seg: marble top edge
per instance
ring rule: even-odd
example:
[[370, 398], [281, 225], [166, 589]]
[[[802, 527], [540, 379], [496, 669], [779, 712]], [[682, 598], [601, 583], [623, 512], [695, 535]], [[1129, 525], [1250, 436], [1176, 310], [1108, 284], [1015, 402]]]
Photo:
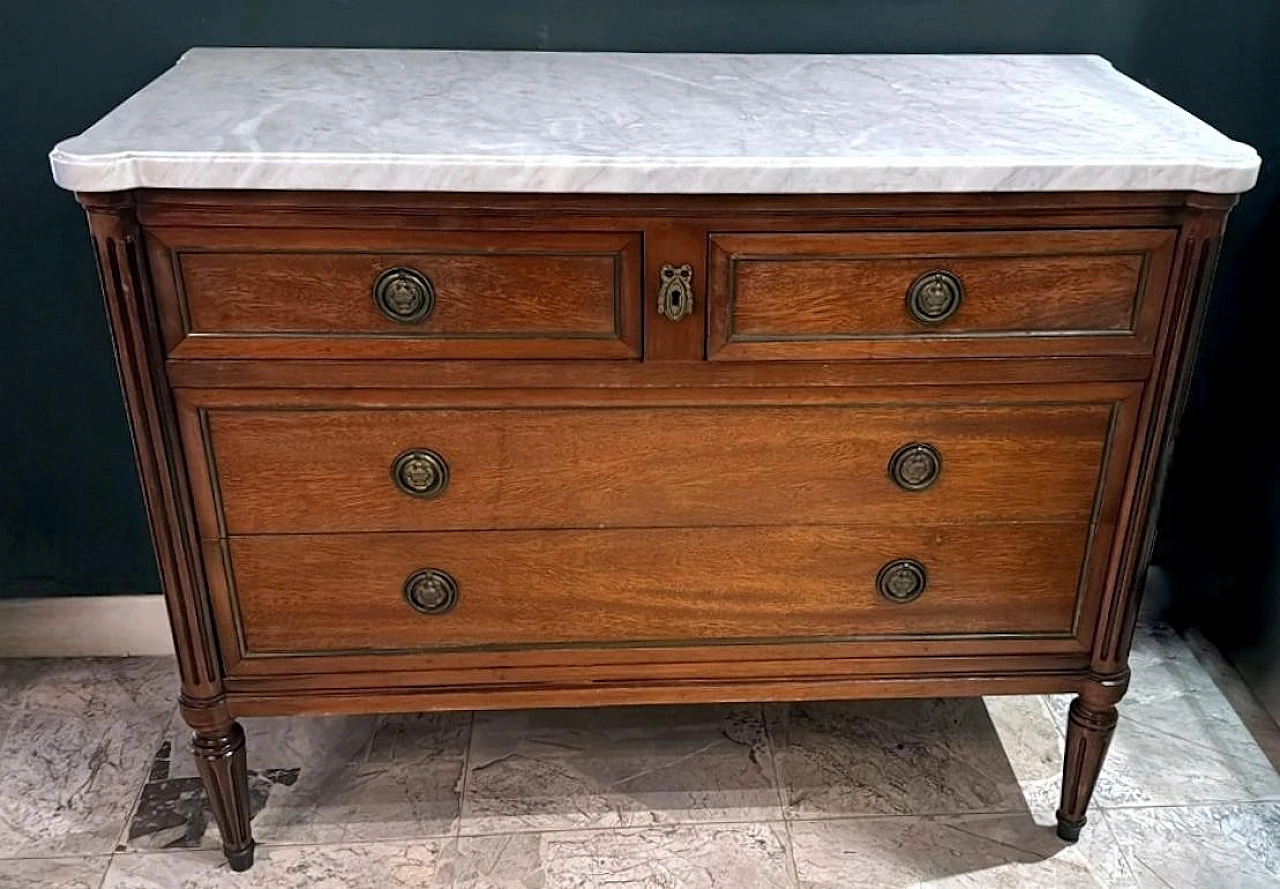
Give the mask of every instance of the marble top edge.
[[137, 188], [692, 193], [846, 193], [964, 191], [1180, 190], [1233, 193], [1253, 187], [1260, 164], [1259, 155], [1125, 76], [1099, 55], [923, 55], [677, 54], [375, 49], [231, 48], [188, 49], [175, 65], [85, 132], [59, 143], [50, 154], [55, 180], [66, 189], [89, 192]]

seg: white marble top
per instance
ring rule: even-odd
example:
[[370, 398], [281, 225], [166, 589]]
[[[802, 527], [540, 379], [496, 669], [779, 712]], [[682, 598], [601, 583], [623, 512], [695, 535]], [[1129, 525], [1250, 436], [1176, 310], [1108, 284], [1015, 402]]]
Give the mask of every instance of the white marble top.
[[1229, 139], [1093, 56], [749, 55], [200, 48], [189, 51], [169, 70], [80, 136], [62, 141], [51, 154], [54, 177], [65, 188], [89, 192], [150, 188], [659, 193], [824, 193], [1123, 190], [1245, 191], [1255, 183], [1260, 160], [1253, 149]]

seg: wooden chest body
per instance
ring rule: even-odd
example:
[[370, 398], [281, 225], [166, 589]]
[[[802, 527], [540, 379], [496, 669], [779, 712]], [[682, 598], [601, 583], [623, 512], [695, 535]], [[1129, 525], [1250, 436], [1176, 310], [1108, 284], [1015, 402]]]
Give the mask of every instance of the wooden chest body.
[[[453, 195], [142, 191], [80, 196], [89, 213], [184, 678], [184, 703], [234, 864], [252, 851], [237, 777], [244, 769], [237, 715], [1076, 691], [1060, 821], [1064, 837], [1077, 833], [1128, 676], [1126, 662], [1162, 472], [1185, 388], [1204, 296], [1231, 197], [1180, 192], [783, 197]], [[376, 299], [389, 275], [409, 289]]]

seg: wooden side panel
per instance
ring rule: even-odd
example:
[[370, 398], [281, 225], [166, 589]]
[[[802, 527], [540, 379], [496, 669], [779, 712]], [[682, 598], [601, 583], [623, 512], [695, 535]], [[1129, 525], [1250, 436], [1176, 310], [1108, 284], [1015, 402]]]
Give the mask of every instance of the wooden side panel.
[[[916, 357], [1055, 354], [1147, 354], [1152, 350], [1174, 241], [1172, 230], [1122, 230], [1118, 231], [805, 234], [718, 234], [711, 236], [711, 354], [722, 359]], [[964, 294], [956, 314], [937, 324], [920, 323], [907, 311], [906, 294], [917, 277], [935, 270], [950, 272], [963, 284]]]
[[79, 195], [87, 212], [125, 401], [153, 544], [173, 634], [182, 689], [183, 715], [193, 728], [223, 724], [228, 719], [223, 694], [223, 672], [206, 584], [190, 486], [181, 447], [176, 409], [164, 374], [163, 345], [132, 194]]
[[[1077, 388], [1039, 404], [1011, 405], [985, 402], [994, 392], [962, 391], [938, 402], [792, 407], [783, 404], [662, 407], [549, 407], [538, 409], [316, 409], [210, 408], [203, 413], [204, 428], [187, 433], [193, 461], [204, 461], [206, 446], [217, 476], [222, 525], [205, 524], [204, 535], [233, 534], [576, 527], [663, 527], [807, 523], [817, 524], [1090, 519], [1094, 512], [1104, 457], [1110, 447], [1115, 404]], [[448, 487], [433, 500], [410, 497], [394, 486], [390, 469], [397, 455], [413, 448], [432, 449], [450, 469]], [[913, 441], [931, 444], [943, 459], [938, 479], [924, 491], [905, 491], [891, 480], [887, 466], [896, 450]]]
[[1168, 309], [1161, 327], [1157, 363], [1139, 412], [1139, 437], [1131, 453], [1106, 587], [1099, 608], [1097, 634], [1093, 641], [1093, 676], [1097, 681], [1109, 684], [1122, 694], [1129, 680], [1128, 659], [1145, 579], [1154, 546], [1160, 498], [1170, 462], [1177, 429], [1188, 394], [1228, 209], [1236, 201], [1234, 197], [1195, 195], [1179, 240]]
[[[1186, 384], [1229, 197], [1175, 194], [811, 196], [797, 197], [145, 193], [86, 197], [179, 655], [186, 716], [193, 725], [225, 725], [228, 713], [360, 712], [438, 708], [1060, 691], [1103, 687], [1112, 698], [1122, 693], [1141, 580], [1150, 551], [1159, 491]], [[1024, 393], [1061, 373], [1060, 381], [1087, 389], [1102, 380], [1129, 381], [1105, 463], [1091, 534], [1083, 523], [938, 526], [948, 531], [1075, 529], [1080, 538], [1071, 605], [1042, 589], [1013, 609], [1027, 620], [1021, 631], [988, 633], [981, 621], [1005, 619], [991, 597], [1024, 589], [1008, 582], [1022, 568], [1005, 562], [974, 612], [962, 597], [945, 604], [961, 635], [902, 636], [888, 626], [862, 637], [829, 589], [804, 589], [794, 620], [823, 634], [838, 619], [847, 636], [821, 635], [763, 642], [641, 641], [594, 647], [446, 641], [430, 655], [416, 653], [439, 640], [409, 639], [407, 649], [269, 655], [246, 645], [237, 558], [222, 559], [233, 545], [297, 545], [339, 572], [359, 567], [337, 547], [344, 534], [197, 540], [195, 513], [206, 528], [218, 526], [211, 493], [220, 467], [185, 460], [178, 446], [178, 424], [188, 445], [203, 435], [196, 410], [174, 411], [170, 381], [198, 388], [211, 415], [278, 393], [281, 414], [302, 407], [335, 411], [554, 408], [609, 406], [706, 408], [709, 398], [747, 406], [739, 391], [785, 391], [796, 407], [829, 403], [840, 387], [884, 386], [884, 399], [915, 399], [927, 390], [968, 382]], [[284, 231], [323, 250], [339, 249], [358, 230], [391, 255], [417, 254], [404, 238], [461, 232], [608, 235], [637, 245], [619, 248], [623, 301], [632, 287], [635, 312], [624, 312], [615, 340], [565, 339], [546, 347], [481, 337], [434, 341], [367, 334], [314, 341], [283, 334], [203, 341], [209, 351], [165, 361], [165, 353], [184, 337], [175, 265], [163, 238], [186, 227], [240, 254]], [[1129, 325], [1121, 321], [1118, 282], [1130, 275], [1133, 249], [1021, 251], [1030, 278], [1003, 277], [1019, 290], [1045, 280], [1066, 302], [1040, 308], [1025, 330], [982, 329], [998, 312], [949, 336], [941, 331], [907, 337], [890, 328], [870, 337], [800, 331], [799, 339], [729, 342], [720, 252], [706, 236], [927, 236], [941, 232], [987, 237], [1016, 231], [1033, 240], [1084, 233], [1140, 240], [1144, 231], [1163, 231], [1165, 242], [1136, 246], [1147, 262]], [[658, 328], [641, 277], [664, 263], [695, 265], [696, 314], [667, 329]], [[269, 590], [260, 628], [308, 618], [307, 584], [273, 556], [256, 589]], [[635, 535], [628, 564], [659, 575], [654, 555], [674, 530], [613, 528], [586, 532], [494, 531], [499, 535]], [[370, 593], [353, 577], [341, 596], [355, 595], [354, 614], [372, 602], [374, 618], [340, 628], [368, 633], [369, 645], [385, 645], [381, 625], [400, 591]], [[588, 357], [635, 358], [640, 352], [642, 317], [647, 320], [652, 363], [559, 361], [574, 344], [612, 349]], [[1081, 283], [1067, 269], [1112, 283], [1096, 316], [1080, 309]], [[515, 549], [545, 595], [562, 597], [538, 548]], [[788, 317], [762, 298], [750, 333], [771, 338]], [[1044, 559], [1038, 577], [1066, 575], [1052, 561], [1073, 545], [1066, 538], [1024, 551]], [[761, 596], [748, 592], [740, 633], [767, 622]], [[610, 548], [597, 547], [578, 561], [590, 577], [610, 566]], [[467, 532], [372, 537], [388, 548], [399, 540], [464, 539]], [[790, 528], [798, 535], [864, 533], [866, 525]], [[1001, 252], [942, 252], [996, 269]], [[627, 620], [596, 622], [623, 637], [644, 620], [634, 612]], [[626, 590], [623, 565], [614, 564], [600, 588]], [[864, 315], [849, 322], [829, 306], [811, 317], [875, 327]], [[765, 276], [753, 285], [763, 298], [789, 279]], [[818, 281], [795, 280], [793, 286], [830, 302]], [[639, 249], [641, 233], [658, 233], [659, 254]], [[988, 544], [967, 543], [964, 564], [991, 550]], [[705, 310], [713, 362], [701, 363]], [[732, 549], [761, 560], [764, 542]], [[1002, 328], [1028, 307], [1008, 302]], [[712, 608], [715, 591], [702, 590], [696, 608]], [[750, 535], [771, 530], [737, 526], [719, 532]], [[389, 551], [371, 564], [401, 568]], [[901, 308], [904, 283], [894, 280], [893, 303]], [[274, 642], [307, 648], [302, 634]], [[488, 607], [518, 607], [495, 593]], [[724, 617], [712, 614], [708, 626], [724, 629]], [[897, 526], [891, 535], [929, 529]], [[479, 351], [448, 352], [477, 342]], [[1143, 384], [1140, 409], [1131, 394]]]

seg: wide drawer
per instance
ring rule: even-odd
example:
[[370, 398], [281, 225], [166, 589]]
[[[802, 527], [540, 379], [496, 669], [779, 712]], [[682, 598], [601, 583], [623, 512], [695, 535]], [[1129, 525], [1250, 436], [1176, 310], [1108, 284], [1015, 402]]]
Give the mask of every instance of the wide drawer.
[[1149, 354], [1153, 349], [1175, 241], [1172, 229], [887, 233], [722, 233], [709, 236], [709, 356], [719, 359], [833, 359], [928, 357]]
[[1106, 454], [1128, 435], [1120, 396], [1132, 387], [1099, 385], [1028, 393], [1031, 403], [986, 403], [976, 391], [894, 404], [762, 405], [423, 409], [239, 406], [204, 406], [187, 415], [187, 443], [194, 464], [204, 466], [212, 488], [201, 517], [205, 537], [227, 534], [587, 527], [673, 527], [719, 525], [885, 523], [1029, 520], [1090, 521], [1100, 501]]
[[[424, 533], [393, 535], [328, 535], [233, 538], [226, 545], [230, 584], [224, 595], [245, 655], [404, 652], [475, 648], [771, 640], [962, 637], [994, 634], [1069, 637], [1074, 631], [1089, 529], [1086, 524], [1022, 523], [998, 525], [728, 528]], [[910, 579], [895, 564], [904, 558], [917, 562], [924, 585], [915, 598], [900, 603], [880, 591], [883, 582], [894, 595], [915, 595]]]
[[149, 231], [149, 253], [154, 268], [167, 345], [174, 357], [473, 358], [633, 358], [639, 355], [640, 234], [607, 232], [432, 232], [324, 230], [166, 228]]

